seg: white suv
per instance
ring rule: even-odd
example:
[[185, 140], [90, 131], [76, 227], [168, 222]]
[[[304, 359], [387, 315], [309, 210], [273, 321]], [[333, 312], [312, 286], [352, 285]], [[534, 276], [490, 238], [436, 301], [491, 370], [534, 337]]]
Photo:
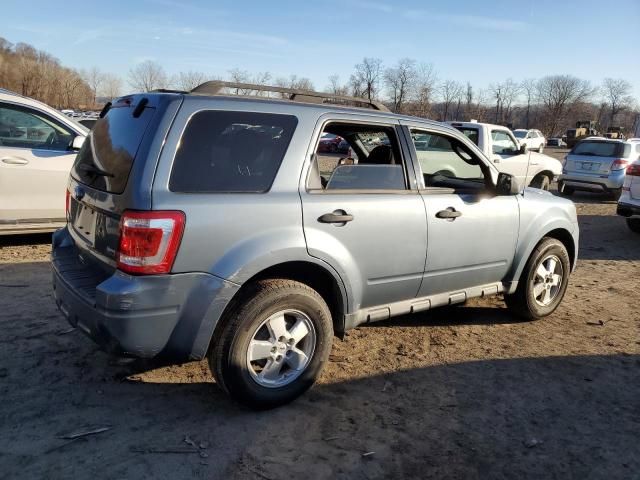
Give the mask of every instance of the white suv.
[[627, 167], [621, 194], [618, 202], [617, 213], [625, 217], [628, 226], [633, 232], [640, 233], [640, 159]]
[[538, 152], [542, 153], [546, 144], [546, 140], [543, 134], [538, 130], [533, 129], [529, 130], [525, 129], [517, 129], [513, 130], [513, 134], [517, 139], [520, 145], [525, 145], [527, 150], [534, 150]]
[[31, 233], [52, 231], [65, 225], [65, 194], [69, 173], [77, 153], [89, 130], [58, 111], [37, 101], [0, 88], [0, 234]]

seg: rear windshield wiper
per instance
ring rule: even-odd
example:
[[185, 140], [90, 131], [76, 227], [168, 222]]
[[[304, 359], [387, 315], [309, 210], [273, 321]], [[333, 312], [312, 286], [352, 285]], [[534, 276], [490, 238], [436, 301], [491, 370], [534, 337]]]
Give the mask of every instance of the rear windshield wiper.
[[114, 178], [114, 174], [110, 173], [92, 165], [86, 164], [82, 164], [76, 167], [86, 173], [90, 173], [99, 176]]

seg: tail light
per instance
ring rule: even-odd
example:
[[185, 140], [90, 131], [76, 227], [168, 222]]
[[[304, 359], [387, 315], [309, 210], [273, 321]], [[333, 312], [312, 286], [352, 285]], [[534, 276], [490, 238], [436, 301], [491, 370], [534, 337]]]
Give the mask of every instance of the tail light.
[[629, 160], [625, 159], [617, 159], [613, 161], [611, 168], [611, 170], [621, 170], [627, 167], [629, 163]]
[[116, 256], [118, 269], [131, 274], [161, 274], [170, 272], [179, 248], [185, 224], [185, 213], [178, 211], [125, 211], [121, 217], [119, 246]]
[[628, 166], [626, 171], [626, 175], [631, 176], [640, 176], [640, 163], [636, 162]]

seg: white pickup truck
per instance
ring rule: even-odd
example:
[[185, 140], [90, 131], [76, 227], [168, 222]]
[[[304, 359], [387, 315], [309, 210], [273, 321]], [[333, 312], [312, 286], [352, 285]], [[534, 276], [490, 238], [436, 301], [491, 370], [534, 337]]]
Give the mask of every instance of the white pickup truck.
[[527, 151], [526, 146], [521, 146], [508, 128], [502, 126], [475, 122], [447, 122], [453, 127], [465, 134], [471, 141], [477, 145], [499, 170], [515, 176], [520, 184], [548, 190], [553, 179], [562, 173], [562, 164], [555, 158], [536, 152]]

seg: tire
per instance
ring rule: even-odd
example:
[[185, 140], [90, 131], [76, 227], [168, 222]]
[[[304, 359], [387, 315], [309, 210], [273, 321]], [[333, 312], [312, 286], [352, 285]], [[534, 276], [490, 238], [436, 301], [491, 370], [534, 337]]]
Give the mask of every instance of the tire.
[[618, 200], [622, 193], [622, 188], [619, 188], [615, 189], [611, 189], [608, 191], [609, 197], [616, 201]]
[[[332, 317], [327, 304], [317, 292], [306, 285], [295, 281], [282, 279], [261, 280], [247, 287], [246, 291], [230, 306], [214, 339], [214, 346], [209, 355], [209, 366], [217, 383], [235, 400], [253, 409], [262, 410], [277, 407], [290, 402], [310, 388], [319, 376], [330, 354], [333, 335]], [[298, 340], [291, 340], [293, 326], [302, 323], [306, 333]], [[297, 354], [296, 350], [304, 352], [307, 359]], [[258, 360], [250, 361], [251, 351]], [[249, 350], [253, 340], [257, 348]], [[268, 368], [277, 368], [268, 375]], [[293, 368], [295, 363], [299, 363], [300, 369]], [[275, 328], [280, 325], [286, 329]], [[284, 319], [279, 322], [280, 315]], [[276, 334], [281, 335], [278, 340]]]
[[565, 186], [563, 183], [559, 183], [558, 186], [558, 191], [561, 195], [566, 196], [570, 196], [574, 194], [575, 192], [574, 188]]
[[549, 190], [551, 181], [547, 175], [537, 175], [531, 182], [530, 186], [536, 188], [537, 188], [548, 191]]
[[628, 227], [632, 232], [639, 233], [640, 235], [640, 218], [627, 218], [626, 221]]
[[[516, 292], [511, 295], [505, 295], [505, 302], [508, 308], [515, 314], [525, 319], [530, 320], [538, 319], [550, 315], [558, 307], [565, 294], [570, 273], [570, 261], [568, 253], [564, 245], [557, 239], [545, 237], [533, 251], [520, 278]], [[540, 276], [540, 267], [548, 271], [550, 258], [557, 262], [553, 275], [549, 274], [546, 278]], [[560, 274], [557, 284], [552, 283], [557, 279], [553, 277]]]

